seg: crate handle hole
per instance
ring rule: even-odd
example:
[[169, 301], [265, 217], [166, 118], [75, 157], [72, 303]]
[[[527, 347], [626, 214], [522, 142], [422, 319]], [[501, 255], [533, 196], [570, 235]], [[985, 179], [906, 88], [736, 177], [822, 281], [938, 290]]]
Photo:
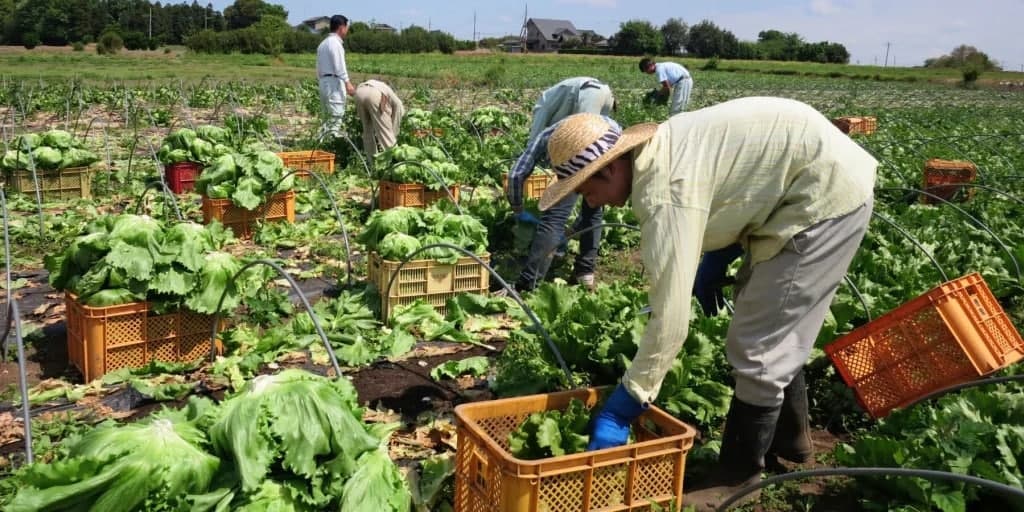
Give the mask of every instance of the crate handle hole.
[[975, 306], [978, 312], [981, 316], [988, 317], [989, 315], [984, 305], [980, 299], [977, 295], [971, 295], [971, 301]]

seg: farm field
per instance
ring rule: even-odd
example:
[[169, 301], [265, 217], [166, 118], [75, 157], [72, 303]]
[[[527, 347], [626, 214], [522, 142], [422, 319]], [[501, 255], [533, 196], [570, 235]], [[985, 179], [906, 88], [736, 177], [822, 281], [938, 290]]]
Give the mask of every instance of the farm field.
[[[619, 100], [615, 118], [624, 125], [666, 119], [666, 109], [641, 102], [653, 79], [636, 71], [635, 59], [579, 56], [415, 55], [350, 55], [356, 81], [377, 76], [393, 84], [408, 108], [397, 147], [369, 162], [361, 152], [361, 127], [351, 104], [344, 138], [325, 144], [317, 140], [320, 104], [310, 56], [195, 56], [172, 51], [103, 58], [87, 53], [0, 51], [0, 130], [5, 158], [34, 134], [44, 134], [31, 147], [65, 144], [56, 161], [73, 149], [94, 154], [91, 172], [60, 183], [56, 195], [36, 196], [30, 170], [8, 171], [4, 189], [10, 265], [3, 291], [17, 302], [19, 330], [6, 333], [0, 375], [0, 509], [67, 509], [121, 492], [111, 481], [135, 482], [137, 492], [115, 503], [135, 503], [138, 510], [275, 510], [452, 510], [458, 439], [452, 411], [458, 404], [614, 383], [636, 349], [647, 300], [634, 217], [627, 207], [608, 211], [595, 291], [568, 284], [575, 240], [553, 266], [554, 281], [522, 297], [530, 313], [513, 300], [486, 296], [500, 287], [496, 276], [513, 283], [533, 232], [515, 222], [501, 191], [503, 175], [525, 145], [530, 112], [539, 91], [567, 76], [590, 75], [607, 80]], [[909, 406], [877, 421], [867, 414], [824, 351], [836, 339], [942, 284], [976, 272], [984, 279], [1012, 327], [1024, 325], [1024, 89], [998, 85], [1023, 79], [1021, 73], [984, 74], [978, 88], [960, 88], [957, 75], [914, 69], [722, 61], [717, 70], [702, 70], [703, 61], [683, 60], [695, 75], [690, 110], [745, 96], [781, 96], [807, 102], [828, 116], [874, 116], [878, 130], [852, 136], [879, 160], [874, 217], [807, 365], [816, 460], [799, 467], [779, 461], [768, 474], [842, 467], [916, 468], [968, 475], [1020, 489], [1024, 454], [1024, 385], [1011, 380], [974, 387]], [[1024, 504], [977, 485], [891, 476], [852, 479], [834, 476], [771, 485], [747, 511], [943, 510], [1024, 510]], [[690, 334], [656, 404], [699, 432], [686, 460], [686, 487], [706, 476], [715, 459], [732, 385], [722, 346], [730, 315], [705, 317], [695, 305]], [[89, 310], [149, 299], [134, 320], [156, 332], [157, 318], [176, 318], [175, 328], [151, 339], [118, 340], [113, 315], [82, 328]], [[419, 183], [447, 198], [442, 180], [458, 203], [443, 199], [426, 209], [384, 209], [386, 182]], [[972, 187], [921, 191], [928, 159], [968, 162], [976, 170]], [[387, 272], [412, 251], [432, 266], [470, 268], [443, 292], [423, 293], [429, 270], [404, 270], [393, 282]], [[268, 152], [332, 152], [333, 163], [314, 178], [289, 177], [292, 159], [278, 165]], [[161, 185], [164, 164], [195, 159], [207, 165], [192, 191], [176, 195]], [[250, 238], [240, 238], [243, 222], [219, 212], [232, 229], [200, 228], [216, 200], [261, 219], [290, 218], [293, 222], [254, 222]], [[24, 339], [34, 464], [27, 467], [16, 339]], [[488, 275], [465, 255], [436, 245], [445, 242], [487, 259], [497, 275]], [[178, 448], [146, 446], [145, 440], [170, 428]], [[107, 436], [121, 436], [122, 452], [90, 453]], [[894, 348], [889, 359], [938, 350], [926, 345]], [[105, 331], [108, 346], [68, 342]], [[932, 375], [915, 375], [918, 380], [951, 378], [933, 361]], [[1020, 375], [1019, 365], [996, 372], [1001, 378]], [[324, 440], [311, 450], [295, 437]], [[221, 351], [211, 362], [211, 330]], [[192, 180], [165, 178], [168, 188]]]

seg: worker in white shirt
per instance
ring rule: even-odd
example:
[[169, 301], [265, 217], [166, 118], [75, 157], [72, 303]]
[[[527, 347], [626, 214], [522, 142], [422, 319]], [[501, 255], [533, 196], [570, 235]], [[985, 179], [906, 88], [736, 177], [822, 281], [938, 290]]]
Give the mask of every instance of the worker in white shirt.
[[317, 51], [316, 71], [319, 83], [320, 98], [326, 118], [321, 130], [321, 137], [329, 135], [335, 137], [341, 136], [346, 103], [346, 97], [355, 94], [355, 88], [350, 81], [345, 60], [345, 53], [342, 39], [347, 36], [349, 28], [348, 19], [341, 15], [335, 15], [330, 18], [330, 33], [319, 45]]
[[759, 481], [767, 455], [805, 463], [812, 455], [803, 369], [835, 293], [865, 233], [872, 209], [877, 161], [812, 107], [796, 101], [778, 98], [742, 98], [673, 117], [661, 124], [648, 123], [621, 130], [598, 115], [581, 114], [564, 119], [547, 142], [550, 160], [560, 179], [541, 196], [540, 209], [552, 208], [570, 194], [580, 194], [591, 207], [630, 202], [641, 227], [641, 254], [650, 285], [652, 314], [628, 370], [593, 423], [590, 449], [601, 449], [626, 444], [631, 423], [653, 402], [687, 335], [691, 309], [691, 296], [702, 251], [716, 251], [739, 243], [746, 252], [734, 291], [734, 313], [724, 343], [735, 381], [734, 395], [726, 420], [718, 463], [705, 489], [688, 493], [685, 505], [696, 505], [699, 511], [715, 506], [740, 487]]
[[688, 104], [693, 82], [689, 72], [683, 65], [673, 62], [663, 62], [655, 63], [651, 58], [642, 58], [639, 64], [640, 71], [647, 74], [654, 74], [661, 85], [660, 93], [664, 97], [668, 97], [671, 93], [670, 110], [670, 116], [684, 111]]
[[362, 124], [362, 135], [365, 154], [371, 160], [377, 153], [395, 145], [401, 121], [405, 113], [404, 104], [392, 88], [385, 83], [377, 80], [368, 80], [358, 85], [354, 96], [357, 113]]
[[[537, 225], [526, 262], [515, 285], [518, 291], [531, 291], [544, 280], [556, 250], [565, 240], [565, 227], [577, 203], [577, 194], [569, 194], [559, 204], [544, 212], [538, 221], [524, 210], [523, 186], [538, 162], [546, 161], [548, 136], [551, 127], [571, 114], [590, 113], [608, 116], [613, 111], [615, 104], [614, 96], [609, 86], [594, 78], [586, 77], [574, 77], [562, 81], [544, 91], [534, 107], [532, 124], [526, 149], [509, 172], [507, 191], [507, 197], [518, 221]], [[584, 203], [571, 231], [579, 233], [580, 248], [574, 266], [574, 280], [585, 287], [595, 288], [595, 269], [600, 245], [603, 208], [590, 208]]]

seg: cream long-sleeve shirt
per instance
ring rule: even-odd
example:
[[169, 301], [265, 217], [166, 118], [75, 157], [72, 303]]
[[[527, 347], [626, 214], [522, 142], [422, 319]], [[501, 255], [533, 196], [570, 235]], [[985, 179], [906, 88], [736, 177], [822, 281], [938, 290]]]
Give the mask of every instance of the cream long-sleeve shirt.
[[345, 59], [345, 53], [342, 38], [335, 33], [331, 33], [318, 45], [316, 65], [318, 79], [322, 78], [326, 75], [332, 75], [340, 78], [343, 83], [349, 80]]
[[665, 376], [687, 336], [691, 309], [691, 293], [701, 252], [718, 249], [740, 241], [754, 264], [773, 258], [794, 235], [816, 223], [852, 212], [872, 196], [877, 161], [812, 107], [796, 101], [776, 98], [743, 98], [672, 117], [662, 124], [649, 142], [635, 150], [631, 201], [642, 230], [642, 259], [649, 276], [652, 313], [636, 355], [622, 382], [639, 402], [654, 401]]

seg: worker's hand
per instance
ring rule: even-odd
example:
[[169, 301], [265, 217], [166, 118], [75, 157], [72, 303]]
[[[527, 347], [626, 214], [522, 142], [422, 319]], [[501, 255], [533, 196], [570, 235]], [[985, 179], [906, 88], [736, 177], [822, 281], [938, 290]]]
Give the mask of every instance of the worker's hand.
[[646, 405], [637, 402], [620, 383], [609, 397], [601, 411], [594, 419], [588, 449], [589, 451], [617, 447], [627, 443], [631, 424], [646, 409]]
[[539, 224], [539, 219], [538, 219], [528, 211], [524, 211], [521, 206], [518, 211], [514, 217], [517, 222], [528, 224]]
[[346, 94], [349, 96], [354, 96], [356, 89], [354, 85], [349, 81], [345, 81]]
[[734, 244], [725, 248], [715, 251], [711, 251], [704, 254], [698, 267], [694, 284], [693, 294], [697, 299], [705, 315], [709, 316], [716, 315], [726, 305], [722, 290], [728, 268], [733, 261], [743, 254], [743, 248], [738, 244]]

